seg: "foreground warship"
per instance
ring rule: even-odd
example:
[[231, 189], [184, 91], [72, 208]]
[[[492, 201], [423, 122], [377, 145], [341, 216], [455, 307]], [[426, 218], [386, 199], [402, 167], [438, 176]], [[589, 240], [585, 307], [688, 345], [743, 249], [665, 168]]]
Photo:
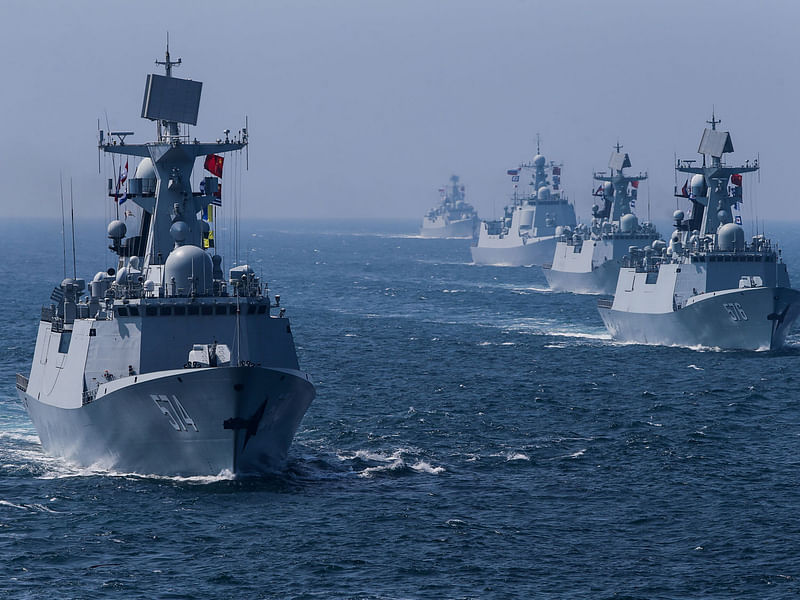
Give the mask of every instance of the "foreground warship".
[[473, 238], [478, 222], [477, 213], [473, 207], [464, 200], [464, 186], [460, 184], [458, 175], [451, 175], [449, 187], [440, 189], [442, 196], [442, 201], [440, 205], [430, 210], [424, 217], [420, 231], [421, 237], [450, 238]]
[[674, 213], [675, 228], [667, 248], [660, 240], [642, 249], [632, 245], [620, 273], [613, 301], [598, 300], [600, 314], [611, 335], [617, 339], [656, 344], [727, 349], [762, 350], [779, 348], [800, 311], [800, 292], [791, 288], [786, 267], [775, 247], [762, 235], [753, 236], [751, 243], [746, 242], [740, 218], [732, 213], [742, 200], [742, 174], [758, 171], [758, 162], [754, 160], [736, 168], [723, 163], [724, 154], [734, 152], [729, 132], [715, 129], [719, 121], [712, 115], [711, 129], [705, 128], [698, 151], [703, 157], [702, 166], [693, 166], [694, 160], [679, 160], [675, 169], [691, 177], [676, 195], [687, 198], [692, 203], [691, 216], [685, 220], [683, 210]]
[[[481, 221], [477, 243], [471, 249], [473, 262], [477, 264], [512, 266], [533, 266], [551, 262], [557, 241], [556, 230], [559, 226], [575, 227], [576, 222], [574, 209], [560, 189], [561, 166], [547, 161], [537, 148], [537, 154], [531, 163], [521, 164], [518, 169], [509, 170], [508, 174], [512, 176], [512, 181], [519, 181], [520, 173], [527, 170], [533, 171], [531, 183], [532, 191], [526, 196], [518, 195], [516, 184], [512, 202], [505, 207], [503, 219], [495, 221]], [[548, 171], [552, 177], [552, 184], [548, 176]]]
[[218, 177], [204, 177], [200, 191], [193, 191], [191, 175], [196, 158], [210, 156], [221, 165], [221, 153], [243, 149], [247, 144], [246, 128], [237, 137], [204, 144], [181, 135], [179, 123], [196, 124], [202, 83], [171, 77], [171, 69], [181, 61], [172, 61], [166, 51], [166, 76], [151, 74], [147, 79], [142, 116], [158, 123], [158, 140], [147, 144], [125, 144], [129, 132], [109, 133], [121, 140], [110, 142], [100, 131], [100, 148], [107, 153], [140, 158], [127, 196], [141, 208], [140, 234], [126, 238], [126, 225], [117, 219], [107, 227], [112, 249], [118, 256], [115, 267], [97, 273], [88, 285], [80, 278], [65, 278], [52, 296], [56, 304], [43, 308], [30, 376], [17, 375], [17, 389], [47, 452], [77, 464], [144, 474], [193, 475], [256, 473], [281, 467], [300, 422], [316, 393], [306, 374], [300, 371], [289, 323], [276, 296], [272, 305], [267, 287], [247, 264], [235, 266], [224, 276], [221, 256], [207, 251], [210, 227], [201, 214], [218, 196]]
[[601, 209], [596, 203], [592, 208], [591, 226], [578, 225], [574, 231], [567, 227], [561, 228], [551, 264], [543, 264], [543, 270], [551, 290], [612, 295], [615, 291], [620, 267], [630, 245], [648, 244], [660, 237], [651, 223], [639, 223], [634, 211], [638, 183], [648, 178], [646, 173], [628, 177], [622, 170], [631, 166], [629, 154], [620, 152], [621, 147], [618, 143], [609, 160], [610, 175], [600, 172], [593, 175], [594, 180], [602, 183], [593, 194], [604, 202]]

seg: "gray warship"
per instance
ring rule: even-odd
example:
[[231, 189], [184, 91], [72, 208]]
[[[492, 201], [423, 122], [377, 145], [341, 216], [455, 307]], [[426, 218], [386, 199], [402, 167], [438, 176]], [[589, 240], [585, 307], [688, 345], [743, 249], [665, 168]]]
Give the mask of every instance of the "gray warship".
[[609, 173], [595, 172], [592, 178], [601, 184], [592, 194], [601, 199], [604, 207], [593, 205], [591, 225], [580, 224], [573, 230], [568, 227], [557, 229], [558, 239], [551, 264], [543, 264], [543, 270], [551, 289], [576, 293], [613, 295], [615, 289], [622, 260], [631, 244], [641, 245], [650, 243], [660, 237], [655, 228], [649, 221], [640, 224], [634, 212], [639, 182], [647, 179], [647, 173], [634, 176], [626, 175], [622, 170], [631, 167], [629, 154], [620, 152], [622, 146], [617, 143], [609, 161]]
[[277, 295], [273, 295], [248, 264], [234, 265], [225, 277], [221, 256], [208, 247], [212, 227], [201, 216], [208, 204], [217, 204], [218, 177], [203, 177], [199, 191], [193, 189], [191, 176], [196, 159], [243, 149], [248, 145], [248, 129], [208, 144], [182, 136], [180, 124], [196, 125], [202, 82], [172, 77], [172, 69], [182, 61], [171, 61], [167, 46], [164, 75], [148, 74], [141, 117], [157, 123], [157, 141], [141, 144], [126, 143], [132, 132], [99, 132], [99, 148], [106, 153], [140, 159], [126, 196], [141, 208], [139, 234], [126, 237], [127, 226], [118, 219], [108, 225], [109, 247], [118, 255], [113, 266], [99, 272], [89, 281], [75, 277], [65, 278], [51, 296], [54, 303], [42, 309], [34, 356], [29, 376], [17, 374], [17, 391], [35, 426], [45, 451], [77, 465], [131, 473], [181, 476], [258, 473], [281, 468], [295, 433], [316, 392], [306, 373], [300, 372], [290, 326]]
[[698, 151], [702, 156], [702, 164], [696, 167], [695, 160], [678, 160], [675, 170], [690, 177], [676, 195], [691, 201], [691, 212], [688, 219], [680, 209], [674, 213], [674, 229], [667, 246], [661, 239], [643, 248], [632, 245], [620, 271], [613, 302], [602, 298], [598, 302], [600, 314], [607, 328], [615, 339], [662, 345], [717, 348], [727, 350], [769, 350], [781, 347], [790, 328], [800, 313], [800, 292], [790, 288], [789, 278], [779, 250], [764, 235], [756, 235], [747, 243], [739, 215], [733, 214], [743, 200], [741, 175], [759, 170], [757, 159], [736, 167], [725, 164], [723, 155], [734, 152], [730, 133], [716, 129], [719, 122], [712, 114], [711, 129], [705, 128]]
[[477, 213], [473, 207], [465, 201], [465, 189], [457, 175], [451, 175], [449, 187], [439, 189], [442, 199], [440, 205], [429, 210], [423, 219], [419, 234], [423, 237], [446, 238], [473, 238], [478, 224], [478, 218]]
[[[552, 261], [557, 239], [557, 228], [563, 226], [574, 227], [576, 223], [574, 208], [561, 189], [560, 182], [562, 166], [546, 160], [537, 145], [537, 153], [532, 162], [520, 164], [519, 168], [507, 170], [514, 184], [512, 202], [505, 207], [502, 220], [480, 222], [477, 243], [470, 249], [474, 264], [513, 266], [539, 266]], [[522, 172], [533, 172], [528, 186], [532, 188], [529, 194], [519, 194], [517, 184]]]

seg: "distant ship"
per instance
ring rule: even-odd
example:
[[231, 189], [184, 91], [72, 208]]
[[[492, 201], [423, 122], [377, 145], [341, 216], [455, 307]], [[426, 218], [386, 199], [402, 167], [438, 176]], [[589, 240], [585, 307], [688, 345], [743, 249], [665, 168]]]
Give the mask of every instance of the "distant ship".
[[660, 237], [651, 223], [640, 224], [633, 210], [636, 203], [639, 183], [647, 178], [647, 174], [632, 176], [624, 175], [623, 170], [631, 166], [629, 154], [620, 152], [621, 147], [618, 143], [609, 160], [609, 176], [602, 172], [594, 173], [593, 179], [603, 183], [592, 193], [603, 200], [603, 208], [595, 204], [592, 208], [591, 226], [578, 225], [574, 231], [565, 226], [557, 243], [552, 263], [543, 265], [544, 273], [551, 288], [560, 291], [611, 295], [615, 292], [620, 267], [630, 245], [646, 245]]
[[459, 183], [458, 175], [451, 175], [449, 187], [439, 189], [442, 200], [440, 205], [430, 210], [424, 217], [420, 231], [421, 237], [452, 238], [473, 238], [478, 222], [478, 217], [474, 208], [469, 204], [465, 202], [465, 187]]
[[[574, 209], [560, 189], [561, 166], [546, 160], [537, 147], [537, 153], [532, 162], [507, 171], [515, 185], [512, 203], [505, 207], [503, 218], [495, 221], [481, 221], [477, 244], [470, 248], [474, 264], [514, 266], [533, 266], [552, 262], [557, 239], [561, 226], [575, 227], [576, 221]], [[527, 194], [519, 193], [517, 183], [522, 172], [533, 170], [532, 180], [528, 185], [533, 189]], [[552, 184], [547, 175], [552, 175]]]
[[691, 174], [677, 196], [687, 198], [693, 206], [688, 220], [680, 209], [674, 213], [675, 230], [666, 249], [660, 239], [643, 248], [633, 245], [621, 269], [613, 302], [602, 298], [598, 303], [601, 318], [615, 339], [665, 345], [714, 347], [722, 349], [767, 350], [781, 347], [790, 328], [800, 312], [800, 292], [790, 288], [786, 265], [769, 239], [759, 234], [746, 243], [740, 215], [733, 214], [743, 201], [742, 174], [758, 170], [758, 160], [737, 167], [726, 165], [722, 160], [725, 154], [734, 152], [730, 132], [717, 130], [718, 121], [712, 114], [711, 129], [705, 128], [698, 151], [703, 157], [701, 166], [694, 166], [695, 160], [678, 160], [676, 171]]
[[[202, 475], [258, 473], [282, 467], [295, 432], [316, 392], [307, 374], [300, 371], [290, 326], [276, 294], [273, 303], [266, 285], [249, 265], [240, 264], [223, 273], [222, 256], [213, 250], [213, 221], [202, 216], [220, 202], [218, 176], [222, 175], [223, 153], [242, 149], [249, 143], [246, 127], [233, 137], [206, 143], [188, 139], [179, 124], [196, 124], [202, 83], [173, 77], [170, 70], [182, 61], [172, 61], [167, 47], [166, 75], [148, 74], [141, 117], [157, 122], [157, 141], [140, 144], [125, 141], [132, 132], [100, 132], [100, 150], [139, 159], [134, 176], [127, 181], [127, 162], [114, 187], [114, 199], [135, 203], [141, 210], [138, 235], [129, 235], [125, 223], [117, 219], [108, 224], [109, 247], [116, 255], [113, 265], [96, 273], [87, 286], [84, 278], [66, 277], [52, 292], [53, 303], [42, 308], [30, 375], [17, 374], [17, 388], [46, 452], [82, 466], [156, 475]], [[192, 172], [197, 158], [204, 158], [205, 168], [216, 176], [200, 178], [200, 190], [192, 189]]]

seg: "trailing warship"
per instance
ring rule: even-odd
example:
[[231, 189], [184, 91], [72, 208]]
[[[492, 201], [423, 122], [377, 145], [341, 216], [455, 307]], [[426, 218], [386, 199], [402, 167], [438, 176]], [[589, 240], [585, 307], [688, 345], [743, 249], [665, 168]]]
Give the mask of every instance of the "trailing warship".
[[[192, 173], [196, 158], [205, 157], [206, 169], [221, 176], [222, 153], [244, 149], [248, 143], [248, 130], [205, 144], [181, 134], [180, 124], [196, 125], [202, 82], [172, 77], [171, 69], [182, 61], [171, 61], [167, 46], [164, 75], [150, 74], [147, 78], [141, 117], [157, 122], [157, 141], [141, 144], [125, 143], [132, 132], [99, 132], [99, 148], [106, 153], [140, 159], [133, 177], [125, 183], [127, 198], [142, 208], [139, 234], [127, 237], [124, 221], [113, 220], [108, 227], [109, 247], [117, 255], [114, 266], [96, 273], [87, 287], [84, 278], [65, 278], [52, 294], [53, 304], [43, 307], [30, 376], [17, 375], [17, 389], [46, 451], [78, 465], [145, 474], [170, 475], [203, 475], [257, 473], [281, 467], [294, 435], [316, 392], [306, 373], [300, 372], [290, 326], [276, 293], [273, 303], [266, 285], [247, 264], [236, 265], [224, 276], [221, 255], [211, 251], [211, 224], [201, 217], [209, 205], [219, 205], [219, 177], [203, 177], [199, 191], [193, 190]], [[113, 195], [121, 202], [119, 185], [127, 175], [119, 177]]]
[[650, 222], [640, 224], [632, 210], [635, 206], [639, 183], [647, 178], [647, 173], [634, 176], [627, 175], [622, 171], [631, 166], [629, 154], [620, 152], [621, 147], [618, 143], [609, 160], [609, 173], [595, 172], [592, 178], [601, 184], [592, 194], [602, 200], [603, 208], [593, 204], [591, 226], [579, 224], [573, 232], [568, 226], [556, 230], [559, 236], [551, 264], [543, 264], [543, 270], [549, 285], [554, 290], [578, 293], [590, 293], [612, 295], [616, 287], [620, 265], [631, 244], [649, 244], [660, 236]]
[[695, 160], [678, 160], [676, 170], [689, 176], [677, 196], [690, 200], [691, 212], [687, 219], [680, 209], [674, 213], [675, 229], [670, 238], [668, 248], [660, 239], [643, 248], [632, 245], [620, 271], [613, 302], [602, 298], [598, 302], [601, 317], [613, 338], [653, 344], [752, 350], [776, 349], [783, 345], [787, 333], [800, 312], [800, 292], [790, 288], [789, 278], [779, 250], [763, 235], [755, 235], [750, 242], [746, 242], [740, 215], [734, 214], [742, 201], [743, 174], [759, 170], [758, 160], [738, 166], [724, 164], [724, 155], [733, 152], [731, 135], [716, 128], [720, 122], [712, 114], [711, 129], [705, 128], [698, 151], [702, 156], [702, 165], [694, 166]]
[[[514, 192], [511, 203], [504, 208], [503, 218], [495, 221], [484, 221], [480, 223], [477, 244], [471, 247], [472, 260], [476, 264], [514, 266], [533, 266], [551, 262], [557, 241], [556, 232], [558, 227], [574, 227], [576, 223], [574, 208], [560, 189], [561, 166], [546, 160], [537, 146], [537, 154], [531, 163], [523, 163], [516, 169], [507, 170], [514, 184]], [[523, 195], [518, 192], [520, 173], [531, 170], [530, 193]]]
[[419, 234], [423, 237], [448, 238], [473, 238], [478, 224], [478, 218], [477, 213], [473, 207], [465, 201], [465, 187], [460, 183], [458, 175], [451, 175], [449, 187], [439, 189], [442, 203], [428, 212], [423, 219]]

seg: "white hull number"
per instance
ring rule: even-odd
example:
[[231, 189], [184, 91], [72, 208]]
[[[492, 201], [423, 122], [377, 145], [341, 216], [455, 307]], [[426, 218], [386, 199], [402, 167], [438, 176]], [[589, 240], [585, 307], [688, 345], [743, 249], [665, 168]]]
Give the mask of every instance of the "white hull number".
[[167, 418], [173, 428], [177, 431], [190, 431], [190, 427], [195, 433], [199, 430], [193, 420], [174, 394], [171, 398], [166, 395], [162, 395], [151, 394], [151, 397], [158, 408]]
[[741, 321], [747, 321], [748, 318], [740, 303], [724, 303], [723, 306], [727, 312], [732, 321], [736, 322]]

